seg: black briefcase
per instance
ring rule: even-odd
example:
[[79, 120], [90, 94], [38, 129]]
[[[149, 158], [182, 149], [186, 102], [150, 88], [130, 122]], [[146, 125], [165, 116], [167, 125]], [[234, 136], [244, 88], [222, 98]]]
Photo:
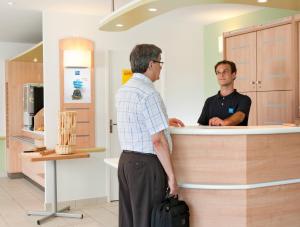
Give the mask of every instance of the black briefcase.
[[169, 197], [164, 200], [158, 205], [153, 208], [151, 218], [151, 227], [189, 227], [189, 209], [187, 205], [184, 201], [180, 200], [178, 200], [178, 197]]

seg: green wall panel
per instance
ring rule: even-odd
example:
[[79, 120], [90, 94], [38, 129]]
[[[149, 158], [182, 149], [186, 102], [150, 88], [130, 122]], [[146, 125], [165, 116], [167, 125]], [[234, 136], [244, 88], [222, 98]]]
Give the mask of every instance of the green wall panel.
[[222, 60], [222, 53], [219, 53], [218, 48], [218, 37], [222, 36], [223, 32], [231, 31], [234, 30], [254, 25], [267, 23], [273, 20], [284, 17], [293, 15], [299, 13], [299, 12], [289, 10], [273, 9], [265, 9], [240, 16], [219, 22], [207, 25], [204, 28], [204, 79], [205, 89], [204, 93], [206, 98], [215, 94], [219, 89], [219, 87], [215, 75], [214, 70], [214, 66], [218, 61]]

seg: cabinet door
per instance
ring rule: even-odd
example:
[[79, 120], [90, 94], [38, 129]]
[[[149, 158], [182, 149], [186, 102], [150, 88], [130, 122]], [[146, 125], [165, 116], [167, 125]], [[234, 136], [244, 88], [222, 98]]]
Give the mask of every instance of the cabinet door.
[[257, 125], [257, 92], [244, 92], [246, 93], [242, 93], [250, 97], [251, 101], [252, 101], [250, 110], [249, 115], [248, 124], [249, 126], [256, 125]]
[[257, 115], [258, 125], [276, 125], [286, 123], [293, 123], [293, 114], [292, 114], [294, 109], [292, 103], [292, 91], [272, 91], [268, 92], [257, 92]]
[[262, 30], [257, 32], [257, 83], [258, 81], [257, 91], [287, 90], [292, 90], [293, 82], [292, 67], [291, 63], [292, 61], [291, 56], [292, 50], [291, 25], [287, 24]]
[[300, 21], [298, 24], [298, 49], [299, 47], [298, 51], [299, 49], [298, 60], [298, 68], [299, 66], [298, 73], [298, 78], [299, 82], [298, 91], [298, 104], [297, 102], [298, 106], [297, 104], [298, 108], [298, 116], [300, 119]]
[[252, 32], [248, 33], [231, 37], [225, 38], [226, 55], [225, 58], [236, 63], [237, 69], [237, 77], [235, 81], [235, 86], [239, 92], [256, 91], [256, 32]]

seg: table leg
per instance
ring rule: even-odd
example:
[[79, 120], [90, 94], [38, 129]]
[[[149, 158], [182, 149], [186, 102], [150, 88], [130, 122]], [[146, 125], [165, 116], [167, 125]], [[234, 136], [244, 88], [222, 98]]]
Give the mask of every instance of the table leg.
[[39, 225], [50, 218], [54, 217], [58, 217], [77, 218], [81, 219], [83, 218], [83, 214], [76, 214], [68, 213], [64, 213], [64, 211], [70, 211], [70, 206], [68, 206], [59, 210], [57, 210], [57, 173], [56, 160], [53, 160], [54, 176], [54, 196], [52, 204], [53, 206], [53, 211], [49, 212], [45, 211], [36, 211], [38, 212], [30, 211], [26, 214], [28, 215], [31, 216], [46, 216], [42, 218], [38, 220], [37, 221], [38, 226]]

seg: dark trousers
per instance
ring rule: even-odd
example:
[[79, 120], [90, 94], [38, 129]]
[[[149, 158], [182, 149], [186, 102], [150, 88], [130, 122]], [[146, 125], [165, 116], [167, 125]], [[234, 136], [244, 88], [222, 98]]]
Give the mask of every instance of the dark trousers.
[[127, 152], [123, 151], [120, 158], [118, 167], [119, 189], [119, 227], [151, 227], [151, 214], [153, 207], [161, 202], [165, 198], [167, 185], [167, 176], [159, 160], [156, 155], [133, 152]]

